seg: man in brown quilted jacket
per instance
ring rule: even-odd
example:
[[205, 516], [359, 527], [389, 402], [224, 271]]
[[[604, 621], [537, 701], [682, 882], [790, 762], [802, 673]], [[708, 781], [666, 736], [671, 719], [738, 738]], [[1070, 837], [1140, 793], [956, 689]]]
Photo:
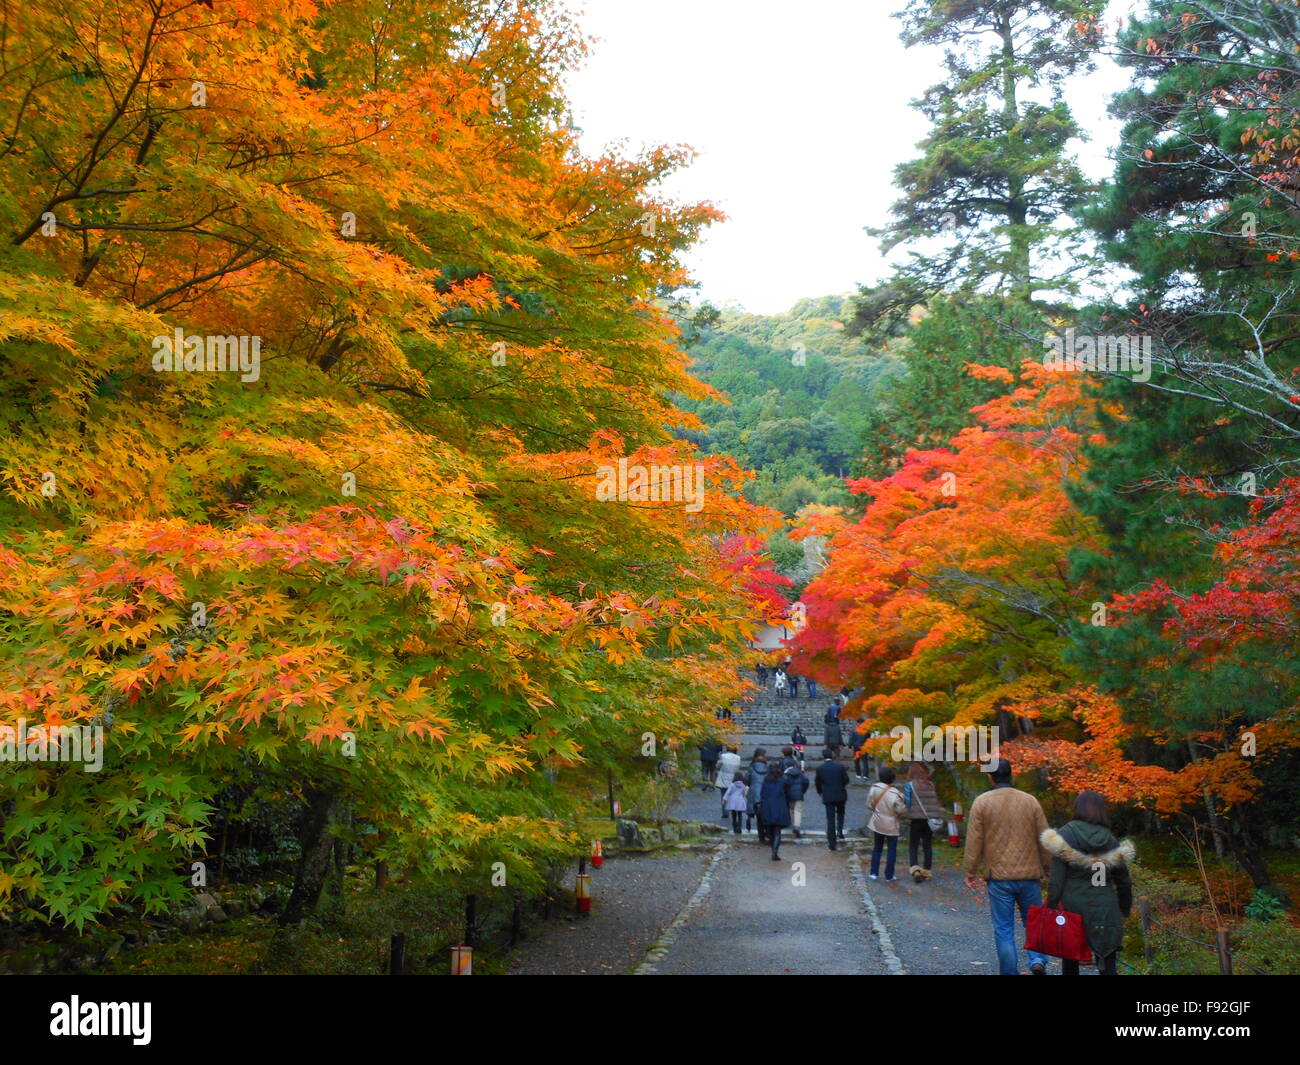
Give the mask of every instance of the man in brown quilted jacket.
[[[1023, 923], [1030, 905], [1042, 905], [1041, 881], [1049, 874], [1051, 855], [1041, 846], [1040, 837], [1048, 824], [1037, 798], [1012, 787], [1011, 765], [1005, 758], [995, 759], [990, 774], [993, 788], [977, 797], [970, 810], [963, 868], [967, 885], [978, 894], [983, 876], [987, 884], [1000, 974], [1019, 975], [1019, 964], [1015, 933], [1015, 918], [1017, 907]], [[1028, 954], [1031, 975], [1046, 975], [1047, 957], [1032, 950]]]

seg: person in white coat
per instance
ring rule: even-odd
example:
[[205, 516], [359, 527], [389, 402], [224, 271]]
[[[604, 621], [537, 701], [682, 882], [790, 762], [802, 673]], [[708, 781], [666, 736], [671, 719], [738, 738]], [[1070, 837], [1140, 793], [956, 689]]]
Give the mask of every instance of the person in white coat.
[[890, 766], [880, 769], [878, 782], [872, 785], [867, 797], [867, 810], [871, 815], [869, 827], [873, 834], [873, 849], [870, 874], [870, 880], [878, 879], [881, 854], [887, 845], [888, 851], [885, 876], [887, 882], [895, 880], [895, 868], [897, 845], [900, 829], [900, 817], [908, 807], [901, 792], [894, 786], [895, 772]]
[[725, 795], [740, 767], [740, 756], [734, 746], [726, 746], [719, 756], [716, 774], [714, 780], [714, 786], [718, 789], [722, 803], [721, 820], [724, 824], [727, 819], [727, 811], [725, 803]]

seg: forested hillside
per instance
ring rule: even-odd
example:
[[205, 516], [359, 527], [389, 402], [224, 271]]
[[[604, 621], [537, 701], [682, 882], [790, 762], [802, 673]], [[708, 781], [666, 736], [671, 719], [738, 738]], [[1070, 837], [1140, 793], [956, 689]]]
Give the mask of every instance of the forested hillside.
[[705, 451], [732, 455], [758, 475], [745, 491], [750, 499], [792, 516], [807, 502], [846, 503], [850, 500], [842, 479], [856, 468], [862, 449], [862, 441], [883, 384], [898, 373], [901, 364], [887, 344], [871, 345], [849, 333], [843, 320], [849, 301], [844, 295], [799, 300], [787, 313], [761, 316], [733, 308], [702, 314], [686, 346], [696, 375], [724, 394], [730, 403], [712, 399], [683, 402], [705, 423], [705, 430], [686, 434]]

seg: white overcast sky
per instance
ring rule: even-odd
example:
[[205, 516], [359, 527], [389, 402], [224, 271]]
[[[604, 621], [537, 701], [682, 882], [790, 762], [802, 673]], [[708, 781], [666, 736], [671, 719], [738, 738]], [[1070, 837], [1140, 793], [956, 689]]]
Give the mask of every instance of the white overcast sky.
[[[926, 121], [908, 103], [944, 76], [939, 49], [903, 48], [893, 13], [904, 4], [899, 0], [571, 0], [585, 34], [596, 37], [587, 65], [569, 76], [569, 97], [588, 152], [622, 140], [629, 150], [661, 144], [688, 144], [700, 153], [695, 163], [667, 183], [668, 193], [680, 201], [712, 200], [729, 218], [711, 228], [687, 261], [704, 297], [718, 304], [735, 302], [756, 313], [782, 312], [802, 297], [846, 292], [889, 273], [864, 226], [881, 226], [898, 192], [892, 186], [893, 167], [915, 155], [915, 143], [925, 135]], [[1079, 147], [1080, 162], [1091, 177], [1105, 177], [1110, 171], [1106, 156], [1119, 131], [1105, 116], [1105, 97], [1125, 86], [1126, 74], [1108, 63], [1067, 93], [1077, 121], [1093, 138]], [[1133, 0], [1113, 0], [1107, 22], [1133, 6]]]

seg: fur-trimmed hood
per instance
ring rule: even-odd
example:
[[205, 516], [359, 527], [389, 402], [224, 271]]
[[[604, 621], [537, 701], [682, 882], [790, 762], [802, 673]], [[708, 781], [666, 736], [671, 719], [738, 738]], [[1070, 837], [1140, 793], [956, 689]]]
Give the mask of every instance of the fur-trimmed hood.
[[1110, 868], [1115, 868], [1133, 861], [1136, 854], [1134, 844], [1129, 840], [1125, 840], [1104, 851], [1093, 853], [1086, 853], [1071, 846], [1058, 831], [1048, 828], [1041, 833], [1040, 842], [1047, 851], [1067, 864], [1082, 869], [1091, 869], [1098, 861]]

